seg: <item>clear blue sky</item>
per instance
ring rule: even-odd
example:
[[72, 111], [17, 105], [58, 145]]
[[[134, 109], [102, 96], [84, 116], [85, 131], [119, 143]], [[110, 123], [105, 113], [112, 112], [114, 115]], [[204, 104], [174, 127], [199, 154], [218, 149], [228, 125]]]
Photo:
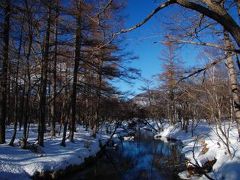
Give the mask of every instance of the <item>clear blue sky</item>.
[[[164, 27], [164, 23], [169, 21], [169, 17], [175, 14], [179, 13], [182, 8], [177, 6], [172, 6], [169, 8], [167, 8], [161, 11], [143, 26], [131, 32], [125, 34], [125, 42], [128, 43], [126, 50], [134, 53], [139, 59], [133, 61], [129, 66], [140, 69], [141, 70], [142, 78], [150, 80], [154, 80], [153, 76], [160, 73], [162, 71], [161, 64], [159, 57], [160, 57], [164, 47], [159, 43], [156, 44], [152, 42], [163, 40], [163, 36], [166, 32], [166, 28]], [[128, 0], [128, 3], [124, 13], [127, 15], [125, 27], [130, 27], [141, 21], [143, 19], [157, 6], [159, 1], [154, 2], [153, 0]], [[192, 46], [188, 45], [181, 49], [180, 56], [181, 60], [185, 62], [185, 66], [189, 67], [201, 63], [198, 59], [199, 53], [196, 46]], [[118, 81], [114, 83], [121, 91], [130, 91], [135, 94], [139, 93], [141, 92], [140, 88], [145, 84], [139, 80], [134, 80], [132, 85], [130, 85], [122, 81]]]

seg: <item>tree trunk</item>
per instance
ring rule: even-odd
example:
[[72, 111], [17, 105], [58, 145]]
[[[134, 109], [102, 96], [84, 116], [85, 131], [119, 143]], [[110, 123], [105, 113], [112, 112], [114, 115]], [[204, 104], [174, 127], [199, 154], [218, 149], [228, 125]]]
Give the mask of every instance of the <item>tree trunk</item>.
[[59, 15], [58, 2], [57, 3], [56, 11], [55, 24], [55, 46], [54, 59], [53, 76], [53, 97], [52, 112], [52, 116], [51, 131], [51, 135], [54, 136], [55, 136], [56, 130], [55, 131], [56, 125], [56, 103], [57, 87], [57, 61], [58, 45], [58, 19]]
[[3, 58], [1, 82], [2, 93], [1, 108], [1, 112], [0, 131], [0, 144], [6, 143], [5, 142], [5, 126], [7, 115], [7, 101], [8, 83], [8, 72], [9, 54], [9, 45], [10, 19], [10, 0], [6, 0], [6, 7], [4, 10], [4, 16], [3, 35], [3, 39], [4, 43], [3, 50]]
[[98, 87], [96, 91], [96, 94], [97, 100], [96, 104], [95, 119], [93, 131], [93, 137], [96, 137], [97, 129], [97, 128], [99, 124], [99, 120], [100, 108], [101, 98], [102, 92], [101, 94], [102, 84], [102, 77], [103, 69], [102, 71], [103, 67], [103, 57], [101, 57], [99, 64], [98, 71], [99, 69], [98, 78]]
[[19, 45], [18, 52], [18, 56], [17, 65], [15, 81], [15, 97], [14, 114], [14, 131], [10, 142], [9, 145], [12, 146], [14, 145], [14, 142], [16, 137], [17, 129], [18, 117], [18, 113], [19, 109], [18, 111], [19, 94], [18, 82], [19, 70], [19, 63], [21, 56], [22, 40], [22, 36], [23, 26], [21, 29]]
[[191, 9], [205, 15], [214, 20], [223, 26], [232, 36], [235, 40], [237, 43], [239, 47], [240, 45], [240, 30], [239, 26], [234, 20], [223, 7], [212, 2], [211, 1], [207, 2], [205, 1], [208, 7], [203, 6], [197, 3], [189, 1], [190, 0], [170, 0], [173, 2], [171, 3], [176, 3], [186, 8]]
[[66, 146], [66, 142], [65, 144], [66, 139], [67, 127], [68, 123], [65, 119], [64, 125], [63, 134], [62, 140], [60, 145], [64, 147]]
[[41, 85], [40, 98], [40, 119], [38, 127], [38, 143], [40, 146], [44, 146], [44, 135], [45, 129], [46, 111], [46, 94], [48, 74], [48, 70], [49, 52], [50, 36], [51, 18], [51, 8], [49, 3], [48, 5], [48, 16], [47, 25], [46, 38], [44, 54], [42, 65]]
[[[234, 66], [233, 57], [234, 54], [231, 52], [226, 52], [227, 57], [226, 62], [228, 72], [229, 76], [230, 86], [233, 98], [234, 110], [235, 114], [236, 122], [238, 125], [238, 129], [239, 139], [240, 137], [240, 130], [239, 126], [240, 122], [240, 106], [239, 89], [239, 84], [238, 86], [236, 71]], [[229, 35], [225, 30], [224, 35], [224, 39], [226, 48], [232, 48], [232, 44], [229, 37]]]
[[[72, 103], [71, 101], [72, 109], [72, 116], [70, 130], [70, 141], [73, 142], [74, 140], [75, 123], [76, 119], [76, 102], [77, 90], [78, 72], [79, 64], [80, 60], [81, 42], [81, 16], [82, 15], [78, 14], [76, 20], [77, 25], [76, 34], [75, 51], [75, 61], [73, 77], [72, 94]], [[80, 2], [81, 4], [81, 1]]]

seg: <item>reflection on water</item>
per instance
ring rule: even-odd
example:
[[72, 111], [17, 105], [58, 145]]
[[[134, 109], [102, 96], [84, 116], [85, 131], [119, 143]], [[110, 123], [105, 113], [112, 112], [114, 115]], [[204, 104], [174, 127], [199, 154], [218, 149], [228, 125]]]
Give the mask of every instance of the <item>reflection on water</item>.
[[179, 171], [183, 170], [184, 166], [184, 157], [180, 154], [181, 146], [179, 143], [165, 143], [159, 140], [154, 140], [152, 134], [146, 133], [137, 134], [134, 141], [124, 141], [119, 145], [117, 150], [108, 150], [101, 158], [96, 161], [93, 166], [88, 168], [82, 172], [78, 173], [74, 175], [73, 179], [122, 179], [126, 180], [135, 179], [178, 179], [177, 174]]

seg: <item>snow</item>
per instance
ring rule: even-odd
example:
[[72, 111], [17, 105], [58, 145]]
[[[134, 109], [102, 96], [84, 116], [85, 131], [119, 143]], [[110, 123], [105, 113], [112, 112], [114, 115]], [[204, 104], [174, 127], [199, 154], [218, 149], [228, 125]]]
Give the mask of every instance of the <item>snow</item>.
[[134, 136], [127, 136], [123, 137], [123, 140], [126, 141], [134, 141]]
[[[39, 153], [35, 153], [29, 150], [22, 149], [17, 145], [14, 147], [9, 146], [7, 143], [0, 145], [0, 179], [28, 179], [32, 176], [37, 172], [52, 171], [63, 169], [71, 165], [79, 165], [83, 163], [85, 158], [92, 156], [95, 156], [100, 149], [99, 144], [99, 140], [103, 143], [106, 142], [109, 137], [110, 136], [103, 133], [98, 133], [96, 138], [92, 137], [90, 132], [85, 130], [82, 126], [78, 126], [77, 131], [75, 134], [75, 142], [73, 143], [66, 141], [66, 147], [60, 146], [62, 135], [58, 136], [55, 138], [51, 138], [50, 135], [46, 135], [44, 146]], [[36, 140], [36, 135], [37, 129], [34, 125], [30, 130], [29, 137], [29, 142], [34, 143]], [[7, 141], [8, 143], [12, 134], [12, 128], [7, 128]], [[17, 137], [22, 137], [22, 131], [18, 131]], [[17, 142], [18, 138], [14, 141]]]
[[[15, 143], [15, 147], [11, 147], [7, 143], [0, 145], [0, 179], [30, 179], [36, 172], [40, 172], [62, 170], [71, 165], [79, 165], [83, 163], [86, 157], [95, 156], [100, 149], [100, 144], [104, 144], [109, 139], [110, 135], [105, 133], [107, 129], [112, 132], [113, 132], [115, 128], [113, 124], [102, 126], [95, 139], [91, 136], [92, 132], [90, 131], [86, 131], [84, 127], [78, 125], [75, 135], [75, 142], [73, 143], [66, 141], [66, 147], [60, 146], [62, 135], [51, 138], [50, 133], [45, 133], [45, 145], [39, 153], [21, 149], [18, 144], [18, 139], [22, 137], [22, 131], [18, 131]], [[223, 136], [218, 137], [215, 125], [200, 121], [194, 130], [193, 137], [190, 129], [187, 133], [181, 129], [180, 124], [170, 125], [166, 122], [160, 123], [152, 120], [147, 123], [158, 130], [159, 126], [162, 130], [153, 137], [166, 141], [170, 138], [182, 141], [183, 145], [182, 153], [184, 153], [186, 158], [193, 163], [196, 164], [196, 160], [201, 167], [205, 162], [216, 158], [217, 160], [213, 167], [213, 172], [207, 174], [214, 179], [222, 179], [237, 180], [240, 176], [240, 146], [236, 125], [235, 123], [228, 122], [222, 123], [222, 128], [229, 127], [230, 150], [233, 156], [229, 155], [226, 147], [222, 141]], [[131, 130], [128, 129], [128, 122], [123, 122], [122, 126], [117, 129], [115, 134], [113, 135], [114, 141], [121, 137], [124, 140], [132, 140]], [[32, 143], [36, 142], [37, 132], [37, 127], [33, 124], [30, 129], [28, 142]], [[184, 171], [178, 175], [183, 179], [208, 179], [204, 176], [189, 176], [188, 172]], [[7, 141], [8, 143], [13, 132], [12, 126], [7, 128]], [[144, 127], [140, 127], [140, 129], [148, 129], [145, 125]], [[195, 156], [195, 160], [193, 156], [193, 149]]]
[[[235, 123], [228, 122], [229, 128], [230, 126], [229, 132], [230, 150], [233, 157], [229, 155], [226, 147], [221, 139], [221, 138], [225, 139], [220, 133], [220, 136], [217, 135], [216, 125], [207, 123], [202, 120], [195, 129], [193, 135], [189, 132], [187, 133], [180, 128], [180, 124], [170, 125], [165, 122], [162, 128], [164, 130], [155, 135], [155, 138], [165, 140], [168, 138], [173, 138], [182, 141], [183, 145], [182, 153], [184, 153], [186, 158], [192, 162], [192, 163], [196, 164], [193, 155], [193, 151], [194, 149], [195, 158], [198, 164], [202, 166], [205, 162], [213, 160], [215, 157], [217, 160], [213, 167], [213, 172], [208, 174], [214, 179], [219, 179], [236, 180], [240, 178], [240, 145], [238, 137], [237, 128]], [[188, 177], [189, 175], [187, 171], [178, 174], [183, 179], [208, 179], [204, 176], [199, 177], [195, 176]], [[223, 122], [222, 126], [223, 130], [226, 125]], [[203, 149], [205, 145], [205, 150]]]

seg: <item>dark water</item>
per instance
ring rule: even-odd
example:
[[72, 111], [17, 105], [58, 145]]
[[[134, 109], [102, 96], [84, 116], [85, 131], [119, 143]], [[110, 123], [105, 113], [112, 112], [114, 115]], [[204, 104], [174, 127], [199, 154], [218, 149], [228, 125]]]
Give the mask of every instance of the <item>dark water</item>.
[[168, 180], [173, 179], [178, 179], [177, 173], [184, 169], [184, 158], [180, 152], [181, 148], [181, 144], [176, 142], [174, 143], [171, 142], [165, 143], [162, 141], [153, 139], [153, 135], [148, 132], [144, 133], [138, 133], [135, 137], [134, 141], [124, 141], [118, 145], [117, 150], [110, 149], [105, 152], [92, 166], [87, 168], [83, 171], [73, 175], [72, 179], [100, 179], [98, 180], [111, 179], [135, 180], [146, 179], [164, 179]]

